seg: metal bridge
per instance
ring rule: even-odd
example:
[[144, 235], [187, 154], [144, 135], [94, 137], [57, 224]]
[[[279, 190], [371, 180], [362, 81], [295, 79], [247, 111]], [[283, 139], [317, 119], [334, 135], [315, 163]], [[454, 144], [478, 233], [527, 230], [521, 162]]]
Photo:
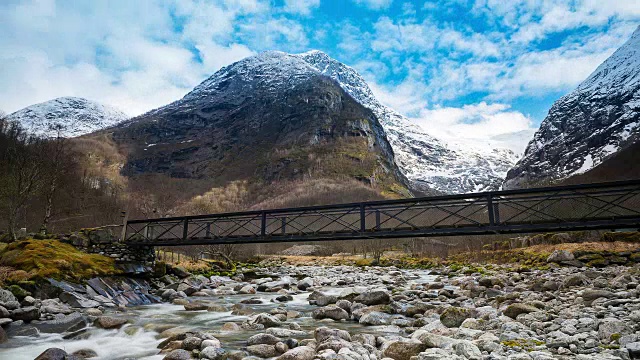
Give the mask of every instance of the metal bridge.
[[521, 233], [602, 229], [640, 229], [640, 180], [629, 181], [527, 189], [356, 203], [179, 217], [126, 221], [123, 237], [128, 244], [163, 246], [218, 244], [229, 244], [366, 239]]

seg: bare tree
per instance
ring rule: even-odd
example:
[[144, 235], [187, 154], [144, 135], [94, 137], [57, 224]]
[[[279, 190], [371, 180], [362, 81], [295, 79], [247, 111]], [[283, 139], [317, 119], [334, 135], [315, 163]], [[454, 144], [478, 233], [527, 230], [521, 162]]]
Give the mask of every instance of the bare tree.
[[59, 179], [62, 172], [62, 168], [65, 157], [66, 145], [66, 141], [61, 135], [61, 128], [57, 128], [57, 137], [49, 142], [47, 147], [48, 149], [45, 160], [46, 171], [45, 176], [45, 186], [44, 190], [45, 206], [44, 214], [40, 230], [43, 234], [47, 234], [47, 227], [52, 216], [53, 202], [54, 196], [57, 192]]
[[7, 217], [9, 235], [13, 241], [17, 239], [16, 230], [17, 220], [20, 213], [41, 187], [43, 176], [42, 162], [44, 146], [44, 141], [28, 135], [17, 123], [9, 121], [3, 115], [0, 119], [0, 201]]

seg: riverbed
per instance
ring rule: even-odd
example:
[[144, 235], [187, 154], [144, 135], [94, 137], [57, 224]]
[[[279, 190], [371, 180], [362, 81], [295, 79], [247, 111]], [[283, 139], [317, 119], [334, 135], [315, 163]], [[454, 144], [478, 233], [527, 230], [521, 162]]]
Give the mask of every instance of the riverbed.
[[[71, 353], [88, 348], [96, 352], [98, 356], [91, 359], [131, 359], [162, 360], [166, 354], [159, 354], [158, 345], [163, 341], [158, 332], [153, 330], [180, 327], [196, 331], [208, 331], [221, 341], [224, 348], [229, 351], [239, 350], [246, 346], [246, 338], [264, 331], [243, 329], [239, 331], [226, 332], [220, 330], [223, 325], [231, 322], [239, 324], [249, 319], [251, 315], [232, 315], [232, 311], [214, 312], [205, 310], [197, 311], [187, 311], [183, 305], [176, 305], [169, 303], [162, 303], [114, 310], [106, 309], [104, 314], [128, 319], [129, 323], [119, 329], [107, 330], [91, 326], [86, 331], [72, 339], [63, 339], [63, 334], [41, 334], [36, 337], [27, 336], [11, 338], [6, 344], [0, 344], [0, 359], [23, 360], [32, 360], [48, 348], [56, 347]], [[198, 297], [197, 300], [220, 305], [228, 309], [244, 300], [259, 298], [264, 303], [244, 305], [250, 309], [252, 314], [267, 313], [276, 307], [284, 307], [288, 310], [300, 312], [303, 316], [287, 321], [299, 325], [301, 330], [307, 331], [312, 338], [313, 330], [320, 326], [327, 325], [354, 333], [360, 331], [380, 335], [397, 334], [401, 329], [391, 326], [365, 326], [353, 321], [340, 322], [312, 319], [311, 312], [318, 307], [309, 304], [308, 297], [311, 291], [297, 291], [291, 295], [293, 300], [283, 303], [273, 301], [281, 294], [270, 292], [256, 292], [256, 294], [242, 294]], [[435, 277], [425, 270], [408, 270], [403, 273], [408, 279], [407, 284], [430, 283]], [[322, 286], [312, 289], [330, 295], [339, 293], [345, 288], [338, 286]]]

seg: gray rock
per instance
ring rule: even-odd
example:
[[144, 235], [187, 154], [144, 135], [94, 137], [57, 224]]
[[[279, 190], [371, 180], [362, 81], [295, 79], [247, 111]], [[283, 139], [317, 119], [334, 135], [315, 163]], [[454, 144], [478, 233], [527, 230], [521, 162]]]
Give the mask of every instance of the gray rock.
[[358, 302], [366, 305], [370, 305], [389, 304], [391, 300], [390, 294], [383, 290], [374, 290], [368, 291], [362, 293], [354, 298], [353, 302]]
[[8, 318], [10, 315], [10, 313], [5, 307], [1, 306], [0, 307], [0, 318]]
[[270, 345], [274, 345], [277, 343], [282, 341], [282, 339], [270, 334], [263, 333], [261, 334], [257, 334], [250, 337], [247, 341], [247, 345], [252, 346], [250, 345], [266, 344]]
[[359, 318], [359, 323], [365, 325], [387, 325], [390, 323], [391, 319], [390, 315], [381, 312], [375, 311], [370, 312], [366, 313]]
[[172, 351], [163, 358], [163, 360], [187, 360], [192, 359], [191, 352], [188, 351], [183, 349], [177, 349]]
[[222, 360], [226, 359], [227, 354], [225, 350], [219, 347], [209, 346], [202, 349], [199, 355], [200, 360], [201, 359], [218, 360]]
[[253, 320], [252, 324], [260, 324], [264, 326], [266, 328], [273, 327], [277, 327], [281, 325], [282, 324], [280, 320], [274, 316], [267, 314], [264, 313], [257, 315], [257, 317]]
[[186, 350], [192, 351], [196, 349], [200, 349], [200, 347], [203, 341], [202, 339], [194, 336], [189, 336], [183, 340], [182, 343], [182, 348]]
[[622, 321], [614, 318], [606, 318], [601, 320], [598, 327], [598, 335], [600, 339], [604, 341], [608, 341], [612, 340], [611, 336], [615, 334], [622, 335], [631, 333], [631, 329]]
[[410, 358], [417, 355], [421, 352], [425, 350], [427, 346], [421, 342], [416, 340], [403, 341], [395, 340], [384, 344], [383, 347], [384, 348], [383, 353], [385, 357], [391, 358], [395, 360], [410, 360]]
[[564, 261], [571, 261], [575, 259], [574, 254], [566, 250], [555, 250], [547, 259], [548, 264], [552, 262], [556, 263], [560, 263]]
[[531, 305], [519, 303], [515, 303], [510, 305], [504, 310], [503, 314], [513, 319], [515, 319], [518, 315], [523, 314], [527, 314], [533, 312], [535, 312], [541, 310]]
[[289, 350], [280, 356], [279, 355], [278, 360], [313, 360], [317, 352], [313, 348], [306, 346], [300, 346], [293, 349]]
[[312, 317], [315, 319], [323, 319], [327, 318], [335, 320], [345, 320], [349, 318], [349, 314], [343, 309], [334, 305], [328, 306], [316, 309], [312, 313]]
[[64, 350], [57, 348], [49, 348], [42, 353], [33, 360], [63, 360], [78, 359], [76, 356], [70, 357]]
[[278, 355], [278, 353], [276, 350], [274, 345], [262, 344], [257, 344], [259, 345], [255, 345], [247, 346], [247, 352], [248, 352], [253, 355], [263, 358], [269, 358], [274, 357]]
[[625, 345], [625, 347], [629, 353], [632, 359], [636, 359], [640, 358], [640, 342], [633, 342]]
[[474, 360], [482, 360], [482, 354], [478, 347], [469, 341], [461, 340], [454, 345], [454, 349], [457, 355], [463, 356], [465, 359]]
[[466, 308], [454, 307], [450, 307], [445, 309], [440, 316], [440, 322], [445, 326], [449, 328], [458, 327], [462, 324], [465, 320], [474, 316], [474, 314], [472, 310]]
[[59, 297], [61, 301], [73, 307], [78, 308], [89, 308], [98, 307], [100, 304], [96, 301], [89, 299], [82, 295], [76, 292], [70, 292], [66, 291], [61, 293]]
[[265, 330], [266, 333], [277, 337], [284, 338], [304, 338], [308, 336], [309, 334], [305, 331], [280, 328], [272, 327], [274, 328], [269, 328]]
[[16, 302], [18, 301], [16, 297], [8, 290], [2, 289], [0, 289], [0, 302], [3, 303], [12, 302]]
[[573, 274], [566, 277], [563, 282], [563, 287], [568, 288], [568, 287], [577, 286], [581, 286], [589, 284], [589, 280], [584, 274], [580, 273], [576, 274]]
[[41, 314], [39, 308], [34, 306], [30, 306], [28, 307], [20, 308], [10, 311], [10, 317], [15, 321], [20, 320], [28, 322], [39, 319]]
[[55, 319], [51, 320], [32, 322], [32, 325], [36, 328], [42, 333], [58, 333], [71, 332], [79, 330], [86, 327], [87, 323], [81, 313], [75, 312], [68, 315], [58, 314]]
[[466, 360], [459, 356], [447, 351], [437, 348], [430, 348], [432, 349], [427, 349], [419, 354], [417, 356], [416, 360]]
[[128, 320], [123, 318], [118, 318], [110, 316], [102, 316], [95, 320], [95, 325], [101, 328], [106, 329], [120, 328], [120, 327], [128, 322]]
[[307, 277], [298, 282], [297, 285], [298, 289], [304, 291], [309, 288], [314, 286], [313, 278]]

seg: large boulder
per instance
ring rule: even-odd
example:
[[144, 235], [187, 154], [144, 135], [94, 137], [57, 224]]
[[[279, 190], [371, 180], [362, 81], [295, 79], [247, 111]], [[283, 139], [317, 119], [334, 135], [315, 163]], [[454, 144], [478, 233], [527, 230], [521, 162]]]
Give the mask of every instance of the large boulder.
[[325, 318], [336, 320], [345, 320], [349, 318], [349, 314], [343, 309], [339, 307], [334, 305], [329, 305], [331, 306], [326, 306], [321, 308], [315, 309], [312, 313], [312, 317], [315, 319], [327, 319]]
[[370, 290], [372, 291], [367, 291], [360, 294], [353, 299], [353, 301], [367, 305], [372, 305], [389, 304], [391, 300], [389, 293], [383, 290]]

